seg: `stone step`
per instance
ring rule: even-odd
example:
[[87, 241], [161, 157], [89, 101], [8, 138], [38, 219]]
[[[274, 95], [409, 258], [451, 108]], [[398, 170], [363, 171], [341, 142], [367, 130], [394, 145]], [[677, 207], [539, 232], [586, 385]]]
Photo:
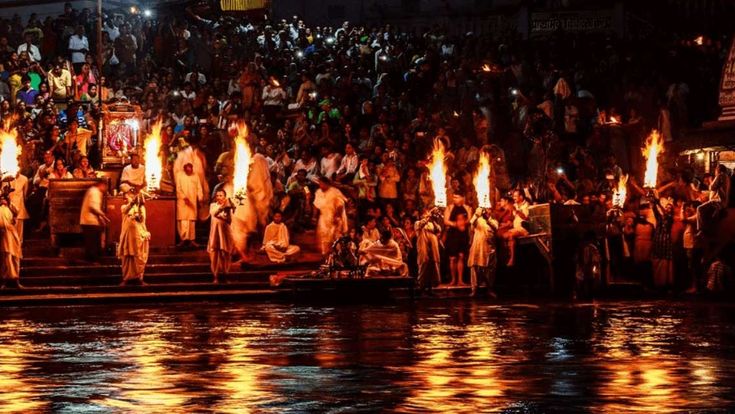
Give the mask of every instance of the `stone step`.
[[[118, 263], [104, 264], [50, 265], [21, 267], [21, 277], [26, 278], [56, 276], [79, 275], [119, 275], [121, 271], [121, 267], [118, 260]], [[186, 274], [191, 273], [210, 273], [210, 265], [208, 261], [201, 262], [179, 263], [166, 263], [148, 264], [145, 271], [147, 275], [162, 273]], [[246, 264], [242, 267], [244, 271], [271, 271], [286, 270], [296, 268], [309, 268], [314, 269], [319, 265], [318, 261], [310, 260], [285, 264]]]
[[[189, 263], [209, 263], [209, 256], [205, 251], [191, 253], [183, 253], [179, 255], [171, 255], [161, 254], [149, 255], [148, 264], [166, 264]], [[21, 266], [25, 268], [51, 266], [80, 266], [90, 264], [82, 260], [55, 256], [57, 257], [26, 257], [21, 260]], [[119, 265], [121, 260], [116, 257], [112, 256], [105, 256], [100, 258], [100, 265]]]
[[176, 283], [160, 283], [146, 282], [146, 285], [135, 285], [119, 286], [118, 284], [112, 285], [86, 286], [63, 286], [43, 287], [24, 285], [24, 289], [6, 289], [0, 290], [0, 296], [27, 295], [68, 294], [72, 294], [123, 293], [154, 292], [211, 291], [252, 290], [260, 290], [270, 288], [267, 283], [257, 282], [235, 282], [219, 284], [214, 284], [210, 282]]
[[[45, 276], [25, 277], [21, 276], [21, 282], [24, 286], [35, 287], [68, 287], [118, 285], [122, 279], [121, 272], [107, 274], [83, 275]], [[210, 283], [213, 279], [212, 273], [207, 272], [199, 272], [195, 273], [164, 273], [150, 274], [146, 273], [145, 277], [146, 283], [159, 284], [192, 283]], [[231, 273], [227, 275], [227, 280], [238, 283], [260, 284], [267, 285], [271, 272], [258, 271], [252, 272], [239, 271]]]

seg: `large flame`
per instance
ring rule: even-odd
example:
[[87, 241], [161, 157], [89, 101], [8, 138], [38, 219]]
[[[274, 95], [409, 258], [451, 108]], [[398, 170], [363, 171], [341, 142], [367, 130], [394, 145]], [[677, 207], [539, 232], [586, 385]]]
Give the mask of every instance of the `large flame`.
[[447, 207], [446, 175], [447, 169], [445, 163], [446, 152], [443, 144], [440, 139], [435, 139], [429, 166], [429, 175], [434, 195], [434, 205], [437, 207]]
[[477, 197], [479, 207], [487, 209], [491, 207], [490, 196], [491, 189], [490, 188], [490, 156], [487, 152], [483, 151], [480, 154], [478, 168], [474, 177], [474, 185]]
[[17, 143], [17, 131], [13, 129], [12, 130], [7, 126], [0, 128], [0, 175], [2, 179], [9, 177], [15, 178], [20, 170], [18, 159], [23, 148]]
[[618, 179], [617, 186], [613, 191], [612, 200], [613, 207], [621, 209], [623, 208], [626, 201], [627, 195], [627, 189], [628, 175], [623, 175]]
[[662, 137], [657, 130], [653, 130], [646, 140], [645, 147], [643, 151], [643, 155], [646, 160], [646, 167], [644, 179], [644, 188], [653, 189], [657, 187], [658, 157], [664, 150]]
[[145, 162], [145, 173], [148, 192], [159, 190], [163, 169], [163, 165], [160, 154], [161, 148], [161, 131], [163, 124], [162, 120], [160, 118], [152, 127], [151, 133], [146, 137], [144, 145], [145, 154], [144, 158]]
[[252, 156], [250, 148], [246, 138], [249, 134], [247, 126], [243, 121], [235, 125], [237, 132], [234, 143], [235, 144], [234, 163], [233, 191], [235, 197], [242, 200], [246, 197], [247, 191], [247, 185], [250, 165]]

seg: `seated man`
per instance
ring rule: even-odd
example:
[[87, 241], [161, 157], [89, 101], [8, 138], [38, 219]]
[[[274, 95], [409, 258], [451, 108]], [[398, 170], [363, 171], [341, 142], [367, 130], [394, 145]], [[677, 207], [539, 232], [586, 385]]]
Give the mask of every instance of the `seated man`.
[[266, 226], [261, 250], [265, 251], [270, 261], [276, 263], [283, 263], [295, 257], [300, 251], [299, 246], [289, 244], [289, 234], [286, 225], [282, 222], [283, 216], [280, 211], [276, 211], [273, 216], [273, 221]]
[[730, 178], [727, 172], [727, 168], [724, 164], [719, 164], [716, 169], [714, 178], [709, 187], [708, 200], [699, 206], [696, 211], [697, 225], [699, 232], [698, 234], [707, 233], [711, 232], [715, 226], [721, 211], [727, 207], [730, 191]]
[[407, 276], [408, 272], [408, 266], [403, 261], [403, 257], [398, 243], [392, 239], [392, 232], [386, 229], [381, 232], [378, 240], [360, 250], [362, 264], [367, 266], [366, 277], [374, 276], [391, 275]]
[[131, 154], [131, 160], [130, 164], [123, 168], [120, 180], [120, 184], [119, 188], [121, 193], [126, 193], [133, 189], [137, 191], [143, 188], [145, 184], [145, 168], [140, 163], [140, 156], [136, 153]]

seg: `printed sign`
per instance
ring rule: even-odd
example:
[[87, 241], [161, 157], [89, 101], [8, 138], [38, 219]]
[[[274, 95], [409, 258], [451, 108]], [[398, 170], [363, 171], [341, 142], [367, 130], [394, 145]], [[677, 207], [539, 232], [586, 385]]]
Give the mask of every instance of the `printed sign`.
[[578, 12], [533, 13], [531, 16], [530, 35], [536, 35], [552, 33], [558, 30], [570, 32], [588, 32], [613, 31], [613, 20], [611, 11], [585, 11]]

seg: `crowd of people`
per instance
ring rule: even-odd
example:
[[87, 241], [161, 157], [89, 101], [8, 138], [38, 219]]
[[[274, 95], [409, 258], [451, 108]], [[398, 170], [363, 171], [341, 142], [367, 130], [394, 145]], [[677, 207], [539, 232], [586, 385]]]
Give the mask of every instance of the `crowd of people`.
[[[296, 258], [299, 248], [290, 243], [289, 234], [315, 228], [321, 252], [327, 257], [337, 241], [349, 238], [372, 274], [395, 273], [416, 276], [424, 287], [448, 284], [492, 287], [498, 254], [504, 267], [516, 266], [516, 240], [530, 233], [529, 216], [533, 203], [573, 204], [581, 222], [589, 224], [578, 250], [578, 274], [581, 279], [598, 278], [604, 267], [614, 277], [635, 277], [660, 290], [721, 288], [729, 283], [728, 262], [719, 260], [712, 265], [714, 277], [707, 280], [695, 235], [707, 232], [729, 201], [729, 170], [718, 165], [716, 175], [702, 175], [669, 152], [662, 158], [657, 191], [640, 188], [644, 165], [640, 148], [651, 129], [659, 129], [667, 146], [677, 141], [688, 127], [716, 116], [716, 95], [723, 53], [722, 41], [698, 42], [652, 37], [624, 41], [609, 35], [558, 33], [547, 39], [523, 39], [519, 34], [453, 34], [440, 26], [405, 31], [389, 25], [368, 27], [345, 23], [338, 27], [310, 27], [298, 19], [256, 21], [228, 16], [202, 17], [194, 10], [151, 17], [140, 14], [105, 12], [101, 45], [96, 44], [94, 12], [67, 5], [57, 18], [0, 19], [0, 117], [7, 128], [17, 129], [22, 168], [14, 185], [17, 195], [25, 176], [29, 184], [13, 200], [19, 239], [17, 251], [2, 242], [5, 257], [19, 257], [23, 232], [45, 229], [47, 180], [94, 177], [101, 160], [98, 127], [103, 105], [119, 102], [140, 105], [143, 115], [142, 136], [161, 120], [166, 167], [177, 196], [177, 226], [181, 243], [196, 246], [196, 222], [212, 220], [208, 245], [216, 278], [228, 270], [233, 250], [246, 263], [259, 241], [270, 259], [279, 262]], [[144, 200], [137, 192], [146, 186], [140, 154], [134, 154], [115, 187], [128, 194], [132, 236], [119, 255], [128, 262], [129, 279], [143, 278], [135, 257], [148, 249], [137, 241], [146, 239]], [[233, 142], [244, 122], [254, 155], [248, 181], [248, 213], [232, 204], [236, 154]], [[448, 207], [437, 210], [426, 163], [435, 144], [446, 149]], [[479, 208], [473, 179], [482, 152], [491, 158], [492, 208]], [[613, 209], [610, 195], [623, 175], [630, 175], [628, 200], [623, 208]], [[84, 230], [93, 245], [106, 219], [93, 205], [83, 212], [93, 219]]]

